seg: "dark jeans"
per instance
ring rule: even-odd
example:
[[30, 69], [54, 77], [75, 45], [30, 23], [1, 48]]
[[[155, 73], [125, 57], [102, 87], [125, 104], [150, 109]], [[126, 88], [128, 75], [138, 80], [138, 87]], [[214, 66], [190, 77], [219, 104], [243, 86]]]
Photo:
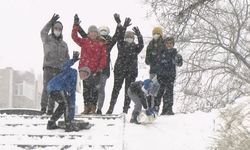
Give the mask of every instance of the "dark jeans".
[[48, 110], [53, 110], [55, 105], [55, 101], [53, 99], [49, 99], [49, 97], [47, 91], [47, 87], [48, 81], [58, 74], [60, 73], [60, 69], [59, 68], [45, 67], [43, 69], [43, 88], [41, 100], [41, 108], [42, 108], [46, 109], [48, 106]]
[[125, 79], [125, 97], [123, 110], [128, 110], [130, 108], [130, 104], [131, 100], [128, 95], [127, 92], [130, 85], [130, 84], [136, 80], [136, 76], [130, 74], [122, 73], [114, 73], [114, 84], [112, 93], [111, 98], [110, 105], [113, 106], [116, 104], [119, 93], [121, 88], [124, 81]]
[[166, 109], [172, 108], [173, 104], [173, 95], [174, 85], [175, 77], [167, 76], [165, 76], [157, 75], [157, 78], [160, 85], [160, 89], [159, 90], [156, 98], [155, 99], [155, 104], [156, 106], [160, 106], [161, 102], [162, 97], [163, 99], [163, 111], [166, 111]]
[[98, 73], [96, 74], [91, 74], [87, 80], [83, 80], [83, 93], [84, 103], [85, 105], [92, 104], [96, 105], [97, 104], [98, 96], [98, 91], [100, 84], [99, 86], [100, 79], [100, 75], [102, 74]]
[[63, 113], [64, 115], [64, 117], [65, 123], [69, 123], [74, 119], [70, 117], [70, 110], [69, 97], [66, 92], [60, 91], [55, 91], [51, 92], [51, 93], [49, 97], [55, 101], [59, 104], [55, 111], [52, 115], [51, 119], [49, 120], [57, 121], [62, 115]]

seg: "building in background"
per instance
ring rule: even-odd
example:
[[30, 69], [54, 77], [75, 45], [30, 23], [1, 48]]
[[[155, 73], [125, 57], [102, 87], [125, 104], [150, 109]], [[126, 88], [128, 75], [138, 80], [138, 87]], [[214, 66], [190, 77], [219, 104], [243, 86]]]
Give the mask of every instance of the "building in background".
[[5, 68], [0, 70], [0, 108], [23, 108], [40, 109], [40, 103], [42, 88], [42, 83], [41, 76], [39, 76], [37, 80], [33, 72], [27, 71], [24, 72], [22, 71], [13, 70], [12, 68]]

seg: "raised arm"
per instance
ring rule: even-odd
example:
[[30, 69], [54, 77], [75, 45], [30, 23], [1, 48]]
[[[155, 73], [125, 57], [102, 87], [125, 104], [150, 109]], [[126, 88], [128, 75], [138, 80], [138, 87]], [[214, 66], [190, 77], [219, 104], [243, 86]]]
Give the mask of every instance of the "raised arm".
[[52, 27], [55, 22], [60, 18], [58, 14], [54, 14], [50, 20], [43, 28], [40, 33], [41, 38], [43, 43], [45, 43], [48, 39], [48, 35], [49, 31]]

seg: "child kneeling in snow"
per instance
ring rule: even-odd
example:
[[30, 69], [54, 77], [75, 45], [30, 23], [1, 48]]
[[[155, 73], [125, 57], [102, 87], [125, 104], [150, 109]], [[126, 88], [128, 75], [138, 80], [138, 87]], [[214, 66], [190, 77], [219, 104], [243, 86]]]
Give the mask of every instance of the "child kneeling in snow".
[[[72, 123], [75, 113], [75, 99], [76, 101], [75, 95], [77, 83], [77, 70], [70, 67], [75, 64], [75, 62], [79, 60], [79, 53], [74, 51], [73, 55], [73, 59], [67, 60], [65, 62], [61, 68], [61, 72], [50, 80], [48, 83], [47, 90], [48, 90], [49, 98], [53, 99], [59, 104], [52, 116], [48, 122], [47, 127], [47, 129], [51, 130], [52, 129], [57, 129], [56, 121], [64, 114], [65, 126], [65, 131], [68, 132], [75, 131], [79, 131], [79, 128]], [[83, 80], [87, 79], [90, 73], [91, 72], [83, 71], [79, 71], [80, 77]]]
[[[156, 118], [157, 114], [154, 109], [154, 97], [157, 96], [160, 86], [158, 82], [156, 77], [152, 79], [153, 80], [147, 79], [143, 81], [138, 81], [131, 83], [131, 84], [128, 90], [128, 95], [135, 105], [134, 106], [134, 110], [133, 110], [131, 118], [130, 123], [134, 123], [138, 124], [145, 123], [152, 123]], [[142, 106], [144, 109], [146, 110], [142, 110]]]

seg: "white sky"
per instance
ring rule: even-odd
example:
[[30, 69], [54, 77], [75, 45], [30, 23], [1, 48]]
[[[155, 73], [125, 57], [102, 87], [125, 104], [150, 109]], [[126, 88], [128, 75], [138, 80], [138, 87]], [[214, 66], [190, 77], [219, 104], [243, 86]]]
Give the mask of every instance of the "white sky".
[[123, 24], [125, 17], [130, 17], [132, 20], [132, 26], [128, 28], [130, 29], [134, 26], [139, 26], [143, 36], [151, 36], [151, 32], [154, 26], [158, 25], [154, 19], [150, 18], [146, 18], [148, 7], [144, 5], [142, 0], [75, 0], [67, 1], [69, 0], [0, 0], [0, 17], [1, 21], [0, 28], [0, 37], [1, 41], [0, 52], [0, 68], [7, 67], [11, 67], [18, 70], [28, 70], [33, 69], [37, 73], [42, 72], [43, 52], [42, 43], [40, 37], [40, 31], [51, 18], [54, 13], [61, 15], [59, 21], [63, 22], [64, 28], [63, 33], [65, 42], [67, 42], [71, 56], [74, 49], [80, 51], [80, 47], [75, 44], [71, 38], [71, 32], [74, 14], [77, 12], [82, 22], [81, 25], [87, 31], [88, 26], [93, 24], [98, 26], [103, 25], [109, 26], [111, 30], [111, 36], [114, 32], [116, 24], [113, 18], [113, 13], [119, 13]]

